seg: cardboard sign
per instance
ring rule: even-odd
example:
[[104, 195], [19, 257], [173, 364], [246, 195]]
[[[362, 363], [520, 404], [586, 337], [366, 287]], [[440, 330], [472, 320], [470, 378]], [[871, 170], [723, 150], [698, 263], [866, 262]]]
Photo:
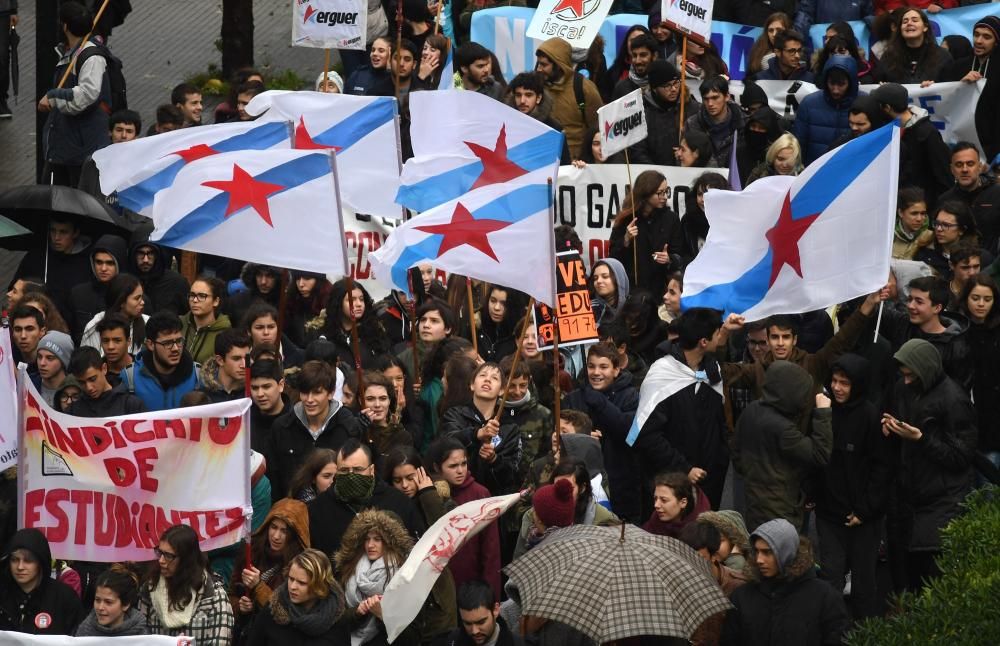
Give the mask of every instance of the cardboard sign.
[[711, 29], [714, 0], [662, 0], [661, 13], [663, 21], [669, 23], [680, 31], [702, 42], [707, 42], [711, 37], [712, 33]]
[[613, 0], [541, 0], [532, 18], [526, 36], [543, 41], [557, 36], [568, 42], [573, 48], [584, 49], [589, 47], [598, 33], [613, 4]]
[[366, 50], [367, 22], [367, 3], [360, 0], [292, 0], [292, 46], [361, 50]]
[[579, 254], [575, 250], [556, 253], [557, 305], [555, 311], [544, 304], [536, 305], [534, 314], [539, 350], [545, 350], [553, 348], [555, 325], [559, 325], [559, 346], [570, 346], [593, 342], [599, 340], [598, 332], [591, 305], [586, 269]]
[[20, 404], [20, 450], [18, 470], [19, 527], [35, 527], [46, 533], [54, 558], [106, 562], [151, 560], [160, 535], [170, 526], [183, 523], [193, 528], [204, 551], [236, 544], [246, 535], [251, 514], [250, 483], [249, 399], [195, 407], [100, 419], [82, 418], [59, 413], [47, 405], [23, 371], [19, 374]]
[[641, 88], [636, 90], [598, 109], [598, 121], [602, 152], [605, 158], [609, 157], [614, 154], [645, 139], [648, 135]]

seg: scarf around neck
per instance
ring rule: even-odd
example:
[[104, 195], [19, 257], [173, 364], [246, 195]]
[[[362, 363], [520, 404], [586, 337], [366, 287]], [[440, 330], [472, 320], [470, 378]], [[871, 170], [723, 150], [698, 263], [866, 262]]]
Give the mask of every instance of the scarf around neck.
[[201, 592], [192, 590], [192, 599], [186, 606], [178, 610], [171, 610], [165, 578], [160, 577], [156, 585], [151, 592], [151, 600], [155, 611], [164, 627], [174, 629], [189, 625], [200, 600], [205, 585], [210, 585], [209, 581], [205, 583]]

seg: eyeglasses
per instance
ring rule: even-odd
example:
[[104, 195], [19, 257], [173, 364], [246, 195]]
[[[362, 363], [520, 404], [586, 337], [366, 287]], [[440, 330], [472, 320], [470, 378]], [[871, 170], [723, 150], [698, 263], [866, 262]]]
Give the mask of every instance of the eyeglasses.
[[184, 338], [176, 338], [162, 341], [153, 341], [154, 344], [164, 348], [168, 349], [176, 347], [183, 347], [184, 343]]
[[803, 48], [787, 48], [783, 50], [783, 51], [788, 54], [793, 55], [801, 55], [803, 51]]
[[668, 187], [667, 189], [660, 191], [658, 191], [654, 194], [658, 197], [663, 197], [669, 199], [671, 196], [672, 192], [671, 188]]
[[189, 292], [188, 299], [197, 302], [201, 302], [205, 301], [210, 298], [211, 295], [207, 293], [203, 293]]
[[933, 228], [938, 229], [950, 230], [959, 226], [957, 223], [951, 223], [935, 220], [933, 223]]
[[144, 250], [140, 249], [135, 252], [135, 256], [138, 258], [150, 257], [151, 258], [155, 257], [155, 252], [152, 250]]
[[72, 403], [80, 399], [80, 393], [73, 394], [69, 393], [64, 393], [60, 395], [60, 402], [64, 404]]
[[371, 466], [362, 467], [358, 466], [359, 467], [340, 467], [336, 470], [338, 475], [358, 474], [363, 474], [371, 468]]
[[158, 548], [153, 549], [155, 555], [158, 560], [162, 559], [167, 563], [171, 563], [177, 558], [177, 554], [166, 552]]

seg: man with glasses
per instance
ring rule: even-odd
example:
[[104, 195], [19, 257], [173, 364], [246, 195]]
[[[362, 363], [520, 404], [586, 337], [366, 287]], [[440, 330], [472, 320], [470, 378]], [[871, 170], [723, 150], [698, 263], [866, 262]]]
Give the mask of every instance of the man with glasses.
[[756, 81], [771, 80], [795, 80], [812, 83], [815, 77], [802, 62], [805, 55], [805, 39], [802, 34], [792, 30], [786, 30], [778, 33], [774, 39], [774, 50], [775, 56], [769, 60], [766, 68], [757, 74]]
[[139, 278], [142, 284], [146, 310], [152, 312], [168, 311], [178, 315], [184, 315], [188, 310], [188, 299], [189, 283], [182, 275], [170, 268], [170, 257], [157, 245], [147, 241], [132, 243], [129, 253], [129, 272]]
[[[371, 448], [356, 437], [352, 437], [341, 446], [337, 455], [337, 471], [332, 485], [308, 505], [311, 547], [333, 554], [340, 548], [342, 538], [355, 516], [363, 510], [374, 509], [394, 513], [413, 537], [418, 537], [426, 528], [422, 515], [412, 500], [380, 478], [376, 478], [373, 454]], [[415, 499], [419, 499], [423, 492], [418, 492]]]
[[199, 367], [184, 347], [181, 321], [177, 315], [167, 312], [156, 312], [146, 323], [146, 337], [143, 349], [133, 364], [122, 371], [121, 376], [122, 382], [129, 391], [139, 396], [149, 411], [156, 411], [180, 407], [180, 400], [186, 394], [200, 387]]
[[[637, 164], [676, 165], [674, 150], [679, 146], [678, 122], [680, 109], [680, 93], [681, 87], [680, 74], [673, 64], [665, 60], [654, 60], [648, 65], [647, 76], [649, 81], [648, 90], [643, 93], [644, 109], [649, 134], [646, 138], [629, 149], [631, 160]], [[685, 114], [696, 114], [699, 108], [697, 101], [687, 94], [685, 105]]]
[[270, 435], [270, 446], [265, 453], [268, 465], [268, 476], [272, 484], [272, 497], [276, 500], [286, 497], [291, 479], [312, 451], [319, 448], [337, 450], [350, 439], [360, 437], [362, 433], [361, 427], [354, 414], [333, 398], [336, 382], [336, 372], [331, 365], [323, 361], [312, 360], [305, 363], [298, 375], [299, 400], [291, 409], [272, 423]]

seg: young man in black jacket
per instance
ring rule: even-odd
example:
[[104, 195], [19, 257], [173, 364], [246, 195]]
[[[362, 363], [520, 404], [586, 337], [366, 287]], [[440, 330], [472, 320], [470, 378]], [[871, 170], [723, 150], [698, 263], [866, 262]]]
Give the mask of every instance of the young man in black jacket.
[[52, 557], [48, 541], [40, 530], [33, 528], [26, 528], [17, 532], [6, 546], [0, 566], [0, 630], [37, 635], [73, 635], [78, 625], [85, 616], [79, 598], [70, 586], [52, 578]]
[[98, 418], [110, 417], [145, 412], [146, 408], [141, 399], [128, 391], [126, 387], [120, 383], [114, 387], [108, 380], [108, 367], [97, 349], [88, 346], [84, 346], [75, 350], [71, 357], [68, 370], [79, 382], [82, 392], [80, 397], [69, 410], [70, 414], [81, 417]]
[[470, 581], [463, 584], [457, 591], [457, 603], [459, 611], [460, 625], [449, 634], [446, 642], [446, 646], [483, 646], [487, 644], [494, 646], [524, 646], [524, 642], [520, 635], [512, 631], [500, 616], [500, 604], [495, 600], [493, 591], [489, 584], [482, 581]]

